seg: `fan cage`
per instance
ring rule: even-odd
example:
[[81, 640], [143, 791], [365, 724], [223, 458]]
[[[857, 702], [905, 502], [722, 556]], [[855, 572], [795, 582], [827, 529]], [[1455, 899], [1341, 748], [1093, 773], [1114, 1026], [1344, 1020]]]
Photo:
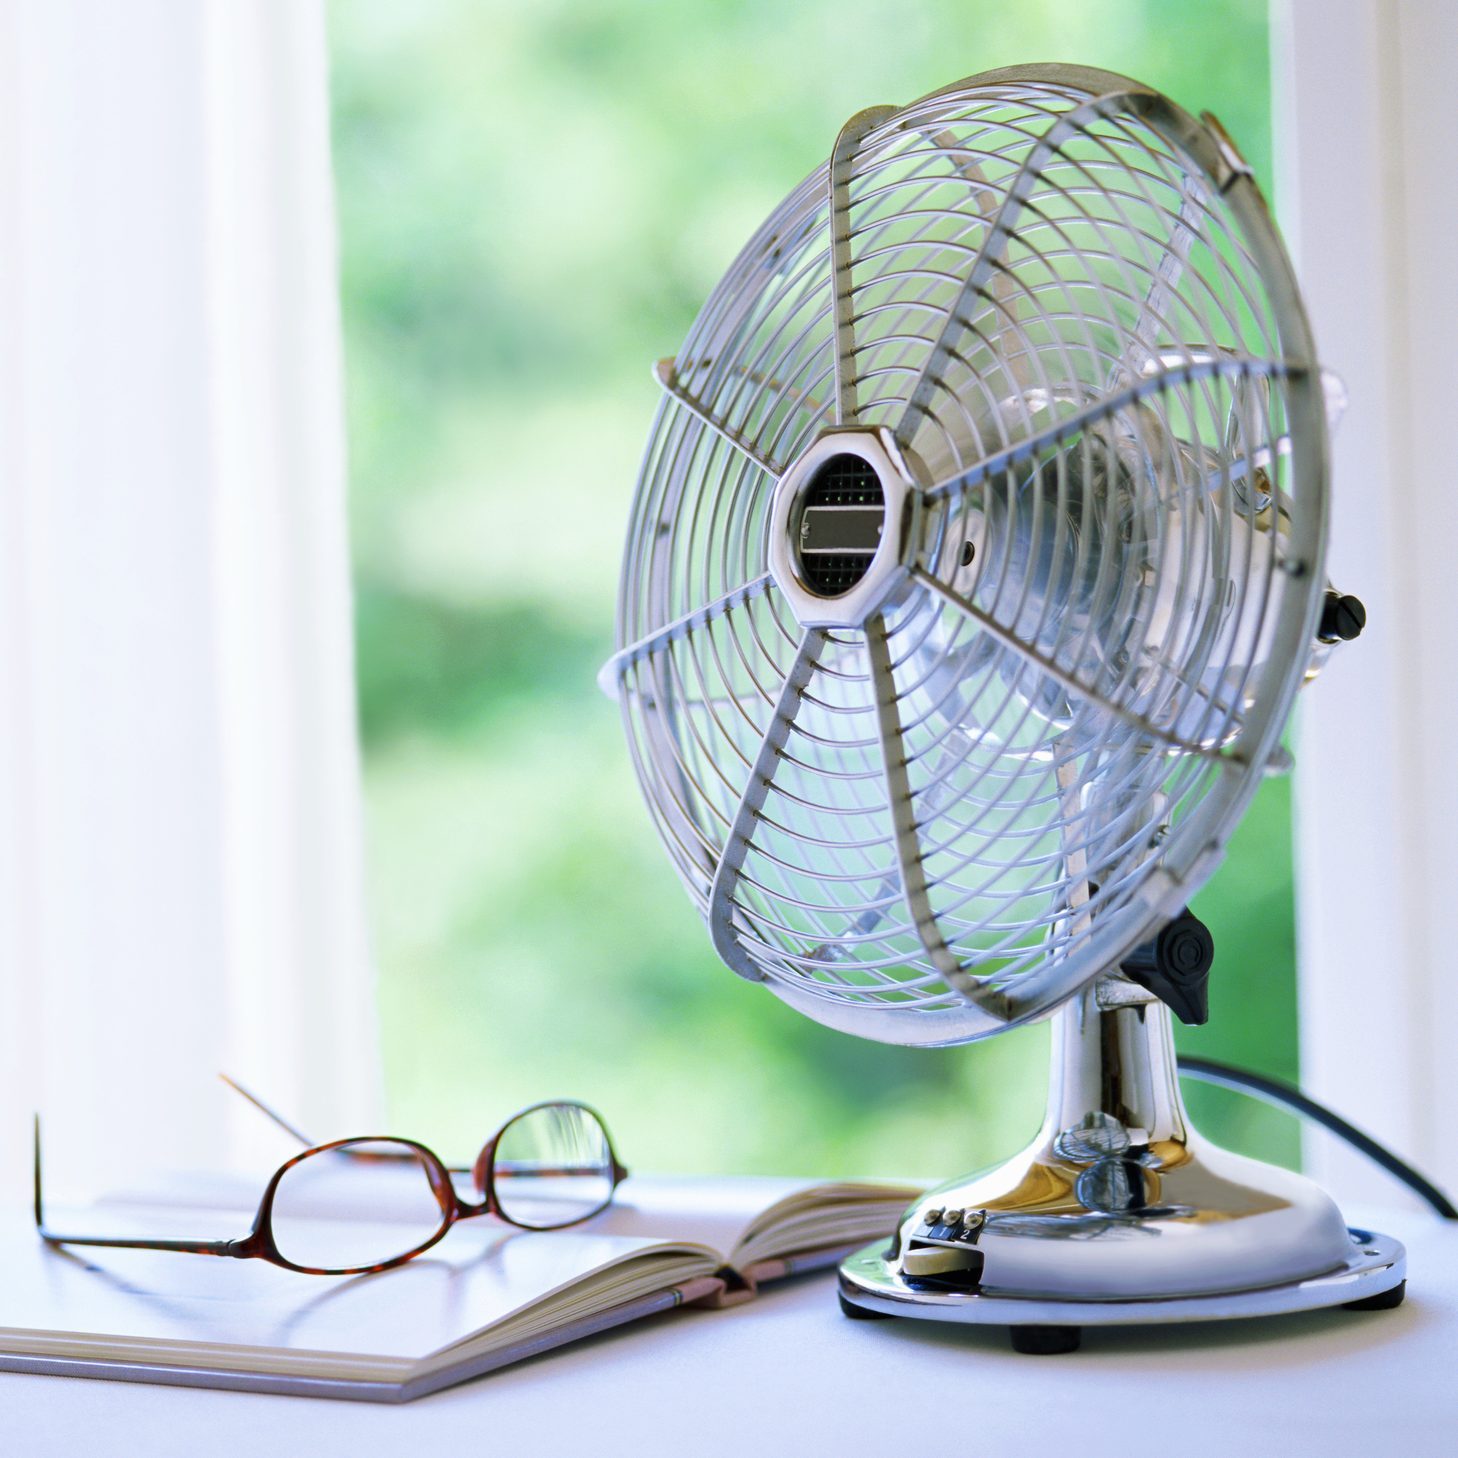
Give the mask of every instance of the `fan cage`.
[[[625, 549], [616, 652], [603, 677], [619, 698], [635, 770], [661, 839], [725, 961], [823, 1022], [891, 1042], [962, 1042], [1043, 1013], [1118, 960], [1204, 883], [1266, 768], [1310, 656], [1325, 543], [1325, 428], [1312, 343], [1288, 264], [1257, 190], [1226, 141], [1144, 86], [1104, 72], [1038, 66], [978, 76], [905, 107], [852, 117], [827, 163], [792, 192], [739, 254], [660, 378], [665, 390], [646, 450]], [[770, 569], [775, 486], [816, 441], [835, 430], [876, 434], [908, 474], [916, 520], [896, 584], [859, 622], [808, 627], [791, 588]]]

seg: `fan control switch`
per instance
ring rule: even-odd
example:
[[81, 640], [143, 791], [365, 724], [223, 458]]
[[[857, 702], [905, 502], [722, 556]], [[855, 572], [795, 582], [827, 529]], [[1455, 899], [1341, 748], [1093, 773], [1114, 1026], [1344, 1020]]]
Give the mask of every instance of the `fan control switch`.
[[980, 1278], [985, 1256], [976, 1243], [986, 1222], [986, 1211], [932, 1207], [925, 1212], [901, 1257], [901, 1274], [914, 1279], [950, 1278], [960, 1285], [974, 1283]]

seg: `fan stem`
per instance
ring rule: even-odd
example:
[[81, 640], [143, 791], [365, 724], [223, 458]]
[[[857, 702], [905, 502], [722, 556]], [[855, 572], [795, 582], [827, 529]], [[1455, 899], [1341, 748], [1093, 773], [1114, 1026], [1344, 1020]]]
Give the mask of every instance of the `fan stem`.
[[1157, 999], [1101, 1007], [1097, 982], [1063, 1004], [1054, 1015], [1046, 1140], [1091, 1121], [1117, 1121], [1136, 1140], [1142, 1130], [1149, 1144], [1188, 1142], [1187, 1121], [1179, 1088], [1169, 1009]]

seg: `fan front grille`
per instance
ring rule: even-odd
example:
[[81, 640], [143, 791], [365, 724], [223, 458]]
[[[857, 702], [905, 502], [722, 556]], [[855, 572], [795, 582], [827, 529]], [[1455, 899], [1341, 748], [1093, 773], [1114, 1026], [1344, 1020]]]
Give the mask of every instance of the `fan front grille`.
[[[1125, 952], [1207, 876], [1266, 764], [1308, 660], [1324, 544], [1324, 421], [1306, 321], [1260, 197], [1200, 125], [1149, 90], [1105, 73], [1036, 68], [973, 79], [896, 111], [864, 112], [843, 130], [830, 162], [792, 193], [742, 251], [661, 377], [666, 393], [648, 445], [629, 531], [611, 682], [620, 697], [636, 770], [665, 845], [727, 962], [825, 1021], [896, 1042], [952, 1042], [1043, 1012]], [[851, 626], [819, 627], [769, 569], [775, 484], [830, 429], [874, 433], [905, 466], [916, 508], [899, 587]], [[835, 455], [811, 479], [790, 519], [798, 577], [829, 599], [856, 586], [866, 569], [883, 484], [862, 459]]]

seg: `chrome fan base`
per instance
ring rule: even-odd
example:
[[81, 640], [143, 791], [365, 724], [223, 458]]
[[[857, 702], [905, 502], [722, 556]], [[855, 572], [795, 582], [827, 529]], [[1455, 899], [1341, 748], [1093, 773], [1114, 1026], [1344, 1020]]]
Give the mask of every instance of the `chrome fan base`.
[[1103, 978], [1055, 1015], [1049, 1119], [1032, 1146], [1004, 1165], [924, 1194], [907, 1212], [894, 1238], [852, 1254], [840, 1267], [841, 1299], [847, 1313], [1008, 1326], [1018, 1351], [1071, 1351], [1082, 1327], [1231, 1319], [1351, 1305], [1372, 1308], [1400, 1303], [1405, 1280], [1405, 1251], [1392, 1237], [1347, 1228], [1331, 1196], [1299, 1174], [1223, 1151], [1190, 1131], [1179, 1094], [1168, 1008], [1118, 976]]
[[[1083, 1299], [1006, 1292], [962, 1291], [907, 1280], [880, 1241], [849, 1256], [840, 1266], [840, 1294], [848, 1314], [894, 1317], [1008, 1327], [1019, 1350], [1044, 1350], [1040, 1344], [1024, 1335], [1026, 1329], [1076, 1330], [1086, 1326], [1153, 1325], [1261, 1317], [1337, 1307], [1375, 1308], [1400, 1304], [1406, 1266], [1404, 1246], [1391, 1236], [1352, 1228], [1347, 1231], [1349, 1249], [1340, 1266], [1322, 1275], [1282, 1283], [1202, 1294], [1117, 1299], [1092, 1295]], [[1059, 1344], [1057, 1350], [1071, 1350], [1077, 1340]]]

